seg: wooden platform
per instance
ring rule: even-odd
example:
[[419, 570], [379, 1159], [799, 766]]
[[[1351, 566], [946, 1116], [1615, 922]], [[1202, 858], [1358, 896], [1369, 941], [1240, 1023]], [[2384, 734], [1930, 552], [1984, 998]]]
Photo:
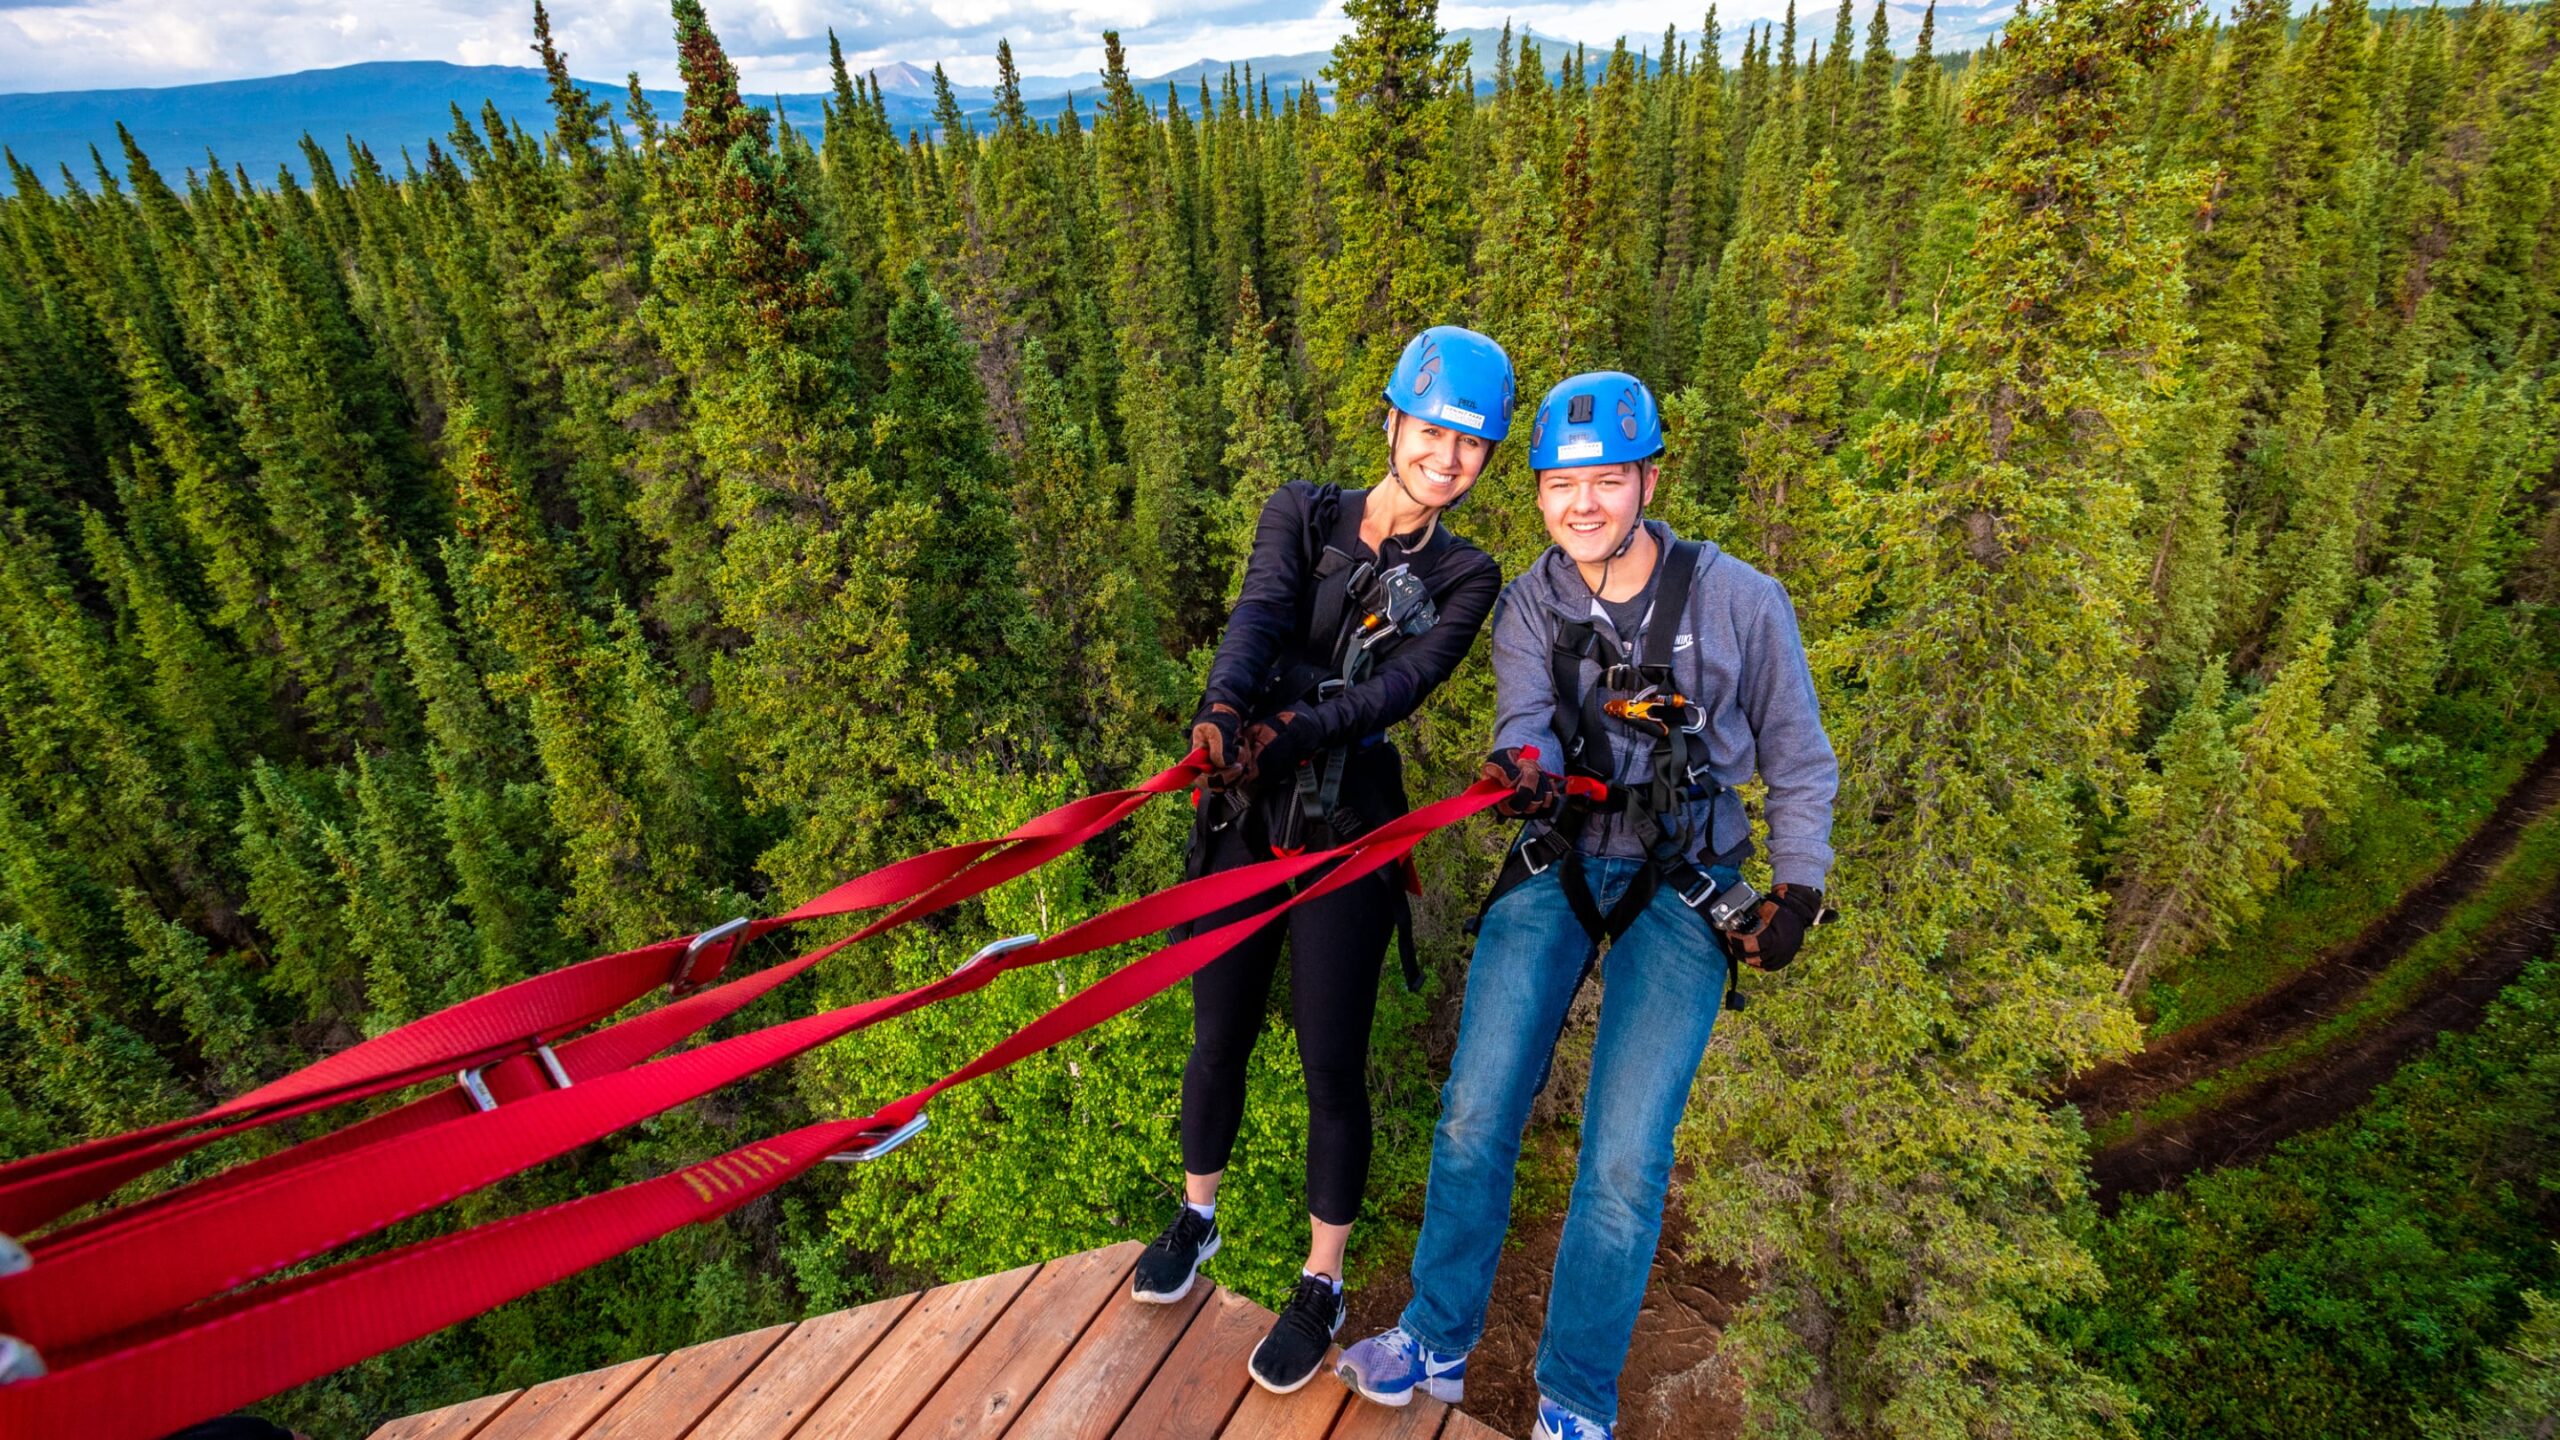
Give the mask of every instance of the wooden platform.
[[593, 1371], [391, 1422], [371, 1440], [922, 1440], [1106, 1440], [1500, 1440], [1478, 1420], [1423, 1398], [1400, 1411], [1359, 1401], [1327, 1371], [1291, 1397], [1274, 1396], [1249, 1383], [1244, 1361], [1273, 1320], [1270, 1311], [1203, 1281], [1183, 1301], [1167, 1306], [1133, 1304], [1126, 1295], [1139, 1246], [1135, 1241]]

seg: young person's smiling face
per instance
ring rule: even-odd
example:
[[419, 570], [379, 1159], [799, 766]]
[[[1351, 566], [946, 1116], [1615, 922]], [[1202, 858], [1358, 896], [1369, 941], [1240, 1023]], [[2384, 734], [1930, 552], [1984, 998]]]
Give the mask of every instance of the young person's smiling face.
[[1479, 476], [1492, 449], [1482, 438], [1399, 412], [1390, 430], [1395, 470], [1416, 503], [1443, 510], [1464, 496]]
[[1652, 500], [1659, 468], [1650, 462], [1629, 462], [1545, 470], [1537, 475], [1537, 500], [1550, 539], [1578, 564], [1600, 564], [1615, 555], [1641, 517], [1642, 506]]

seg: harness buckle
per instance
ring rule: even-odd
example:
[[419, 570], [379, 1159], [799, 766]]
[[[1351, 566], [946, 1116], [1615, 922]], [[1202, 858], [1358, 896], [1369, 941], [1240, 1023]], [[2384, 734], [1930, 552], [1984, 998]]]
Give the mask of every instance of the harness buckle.
[[31, 1345], [15, 1336], [0, 1333], [0, 1385], [44, 1378], [49, 1372], [39, 1352]]
[[1532, 877], [1541, 875], [1551, 868], [1561, 856], [1565, 847], [1559, 843], [1546, 860], [1540, 861], [1537, 857], [1542, 841], [1553, 841], [1552, 831], [1522, 841], [1520, 852], [1527, 866], [1527, 874]]
[[881, 1159], [929, 1127], [929, 1114], [921, 1111], [903, 1124], [882, 1132], [883, 1127], [874, 1127], [859, 1133], [860, 1148], [831, 1154], [824, 1157], [828, 1162], [861, 1163]]
[[698, 934], [689, 941], [674, 969], [669, 982], [670, 990], [680, 994], [692, 985], [692, 978], [702, 957], [717, 950], [721, 968], [735, 958], [737, 950], [747, 941], [752, 920], [742, 916], [720, 924]]

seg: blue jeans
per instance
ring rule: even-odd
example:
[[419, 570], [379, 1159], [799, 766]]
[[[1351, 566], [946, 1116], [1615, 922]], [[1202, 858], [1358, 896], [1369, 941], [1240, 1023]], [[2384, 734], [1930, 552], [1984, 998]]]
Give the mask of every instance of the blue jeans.
[[[1722, 1000], [1727, 959], [1705, 918], [1665, 888], [1610, 950], [1582, 1129], [1578, 1171], [1558, 1253], [1535, 1375], [1543, 1394], [1590, 1419], [1615, 1424], [1618, 1385], [1658, 1242], [1675, 1135]], [[1481, 1337], [1510, 1209], [1523, 1130], [1574, 994], [1596, 949], [1566, 901], [1559, 864], [1514, 888], [1488, 911], [1471, 960], [1456, 1051], [1435, 1133], [1423, 1228], [1413, 1262], [1413, 1297], [1400, 1322], [1420, 1343], [1442, 1352], [1469, 1351]], [[1593, 897], [1604, 914], [1622, 897], [1644, 862], [1600, 857], [1584, 863]], [[1728, 885], [1735, 872], [1719, 866], [1711, 874]]]

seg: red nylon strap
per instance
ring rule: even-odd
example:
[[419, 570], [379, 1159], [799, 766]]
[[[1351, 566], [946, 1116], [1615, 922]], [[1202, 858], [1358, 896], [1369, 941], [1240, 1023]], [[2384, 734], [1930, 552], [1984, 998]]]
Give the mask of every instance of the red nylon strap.
[[1114, 908], [1040, 942], [899, 994], [767, 1028], [561, 1091], [544, 1088], [485, 1115], [453, 1095], [444, 1123], [289, 1170], [261, 1174], [177, 1206], [163, 1206], [121, 1227], [37, 1244], [33, 1269], [0, 1279], [0, 1329], [51, 1353], [114, 1333], [326, 1251], [887, 1018], [983, 987], [1000, 973], [1106, 948], [1249, 902], [1365, 846], [1419, 839], [1431, 822], [1405, 817], [1335, 851], [1251, 865], [1198, 878]]
[[[784, 963], [705, 991], [556, 1047], [555, 1056], [571, 1079], [581, 1084], [628, 1067], [716, 1023], [846, 947], [930, 911], [966, 899], [1038, 867], [1143, 805], [1157, 790], [1146, 788], [1121, 793], [1108, 815], [1078, 817], [1073, 827], [1011, 847], [844, 938]], [[241, 1183], [269, 1178], [366, 1144], [479, 1112], [457, 1087], [437, 1091], [389, 1112], [56, 1232], [45, 1245], [81, 1243], [118, 1233], [171, 1207], [195, 1205]], [[191, 1148], [267, 1122], [253, 1120], [45, 1179], [28, 1189], [48, 1199], [73, 1195], [91, 1199]], [[489, 1068], [482, 1078], [501, 1105], [546, 1092], [553, 1086], [529, 1055], [518, 1055]], [[330, 1101], [302, 1107], [296, 1114], [340, 1102]]]
[[[24, 1234], [214, 1139], [379, 1094], [468, 1066], [501, 1061], [543, 1039], [584, 1028], [668, 981], [687, 941], [672, 940], [554, 970], [459, 1004], [367, 1041], [195, 1116], [0, 1165], [0, 1231]], [[846, 882], [784, 916], [753, 922], [744, 940], [799, 921], [887, 905], [900, 908], [850, 938], [861, 939], [991, 888], [1099, 834], [1151, 797], [1189, 787], [1202, 770], [1198, 752], [1134, 788], [1085, 797], [1034, 818], [999, 840], [966, 843], [893, 863]], [[621, 1061], [626, 1066], [729, 1012], [716, 1008], [691, 1027]], [[730, 947], [693, 979], [710, 979], [737, 947]], [[976, 863], [998, 850], [994, 863]]]
[[805, 1127], [665, 1176], [234, 1295], [120, 1337], [121, 1343], [63, 1354], [49, 1377], [0, 1387], [0, 1430], [12, 1435], [82, 1434], [143, 1440], [259, 1399], [475, 1315], [690, 1223], [711, 1219], [779, 1186], [820, 1160], [912, 1117], [942, 1091], [1047, 1048], [1127, 1010], [1191, 974], [1284, 910], [1396, 862], [1427, 834], [1499, 802], [1508, 786], [1484, 782], [1410, 816], [1401, 838], [1368, 843], [1315, 882], [1270, 909], [1170, 946], [1104, 977], [957, 1071], [867, 1117]]

